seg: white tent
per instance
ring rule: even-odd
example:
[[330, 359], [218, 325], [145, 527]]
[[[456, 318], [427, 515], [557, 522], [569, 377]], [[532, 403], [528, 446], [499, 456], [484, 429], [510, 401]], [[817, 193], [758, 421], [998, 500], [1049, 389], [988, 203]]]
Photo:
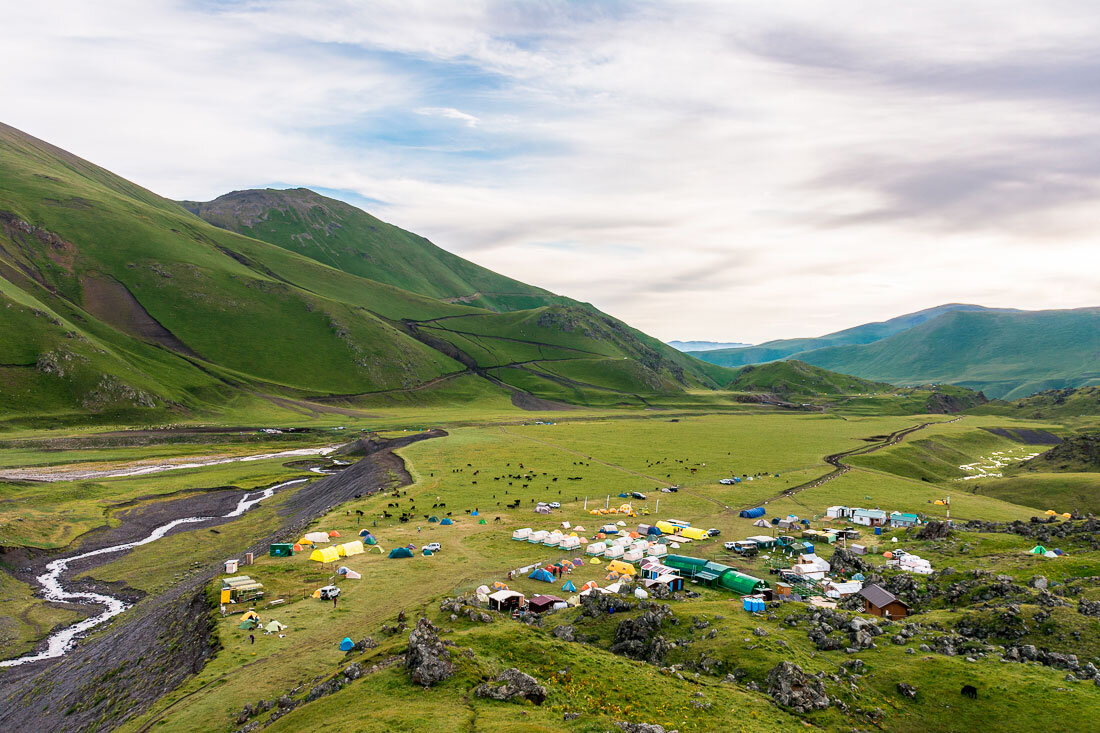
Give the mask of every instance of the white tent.
[[529, 533], [527, 540], [530, 543], [537, 544], [543, 542], [549, 534], [549, 532], [545, 530], [540, 530]]
[[605, 550], [607, 549], [605, 544], [594, 542], [588, 545], [586, 549], [586, 554], [596, 556], [603, 555]]
[[646, 599], [650, 596], [648, 592], [641, 588], [636, 588], [634, 591], [634, 596], [639, 599]]
[[560, 549], [566, 550], [567, 549], [574, 549], [580, 547], [580, 538], [573, 536], [563, 537], [559, 545]]
[[324, 532], [311, 532], [304, 535], [304, 538], [314, 543], [326, 543], [330, 541], [330, 538], [328, 534]]
[[532, 528], [523, 528], [517, 529], [512, 533], [512, 540], [525, 541], [532, 532]]
[[663, 556], [667, 554], [667, 550], [665, 546], [660, 544], [655, 544], [650, 547], [647, 551], [647, 555], [654, 557], [658, 557]]
[[353, 570], [348, 570], [345, 576], [348, 579], [361, 579], [362, 575], [358, 572]]
[[549, 547], [557, 547], [561, 542], [564, 536], [559, 532], [552, 532], [544, 539], [542, 544]]
[[604, 553], [604, 557], [612, 559], [621, 558], [624, 554], [624, 549], [620, 546], [610, 546], [612, 547], [607, 547]]
[[631, 548], [623, 553], [622, 560], [633, 563], [642, 560], [644, 556], [644, 552], [643, 550]]

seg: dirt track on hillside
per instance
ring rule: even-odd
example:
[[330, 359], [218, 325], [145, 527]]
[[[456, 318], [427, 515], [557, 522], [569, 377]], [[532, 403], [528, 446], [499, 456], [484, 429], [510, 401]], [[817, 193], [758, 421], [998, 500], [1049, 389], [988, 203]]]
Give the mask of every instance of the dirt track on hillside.
[[[207, 568], [165, 592], [147, 598], [61, 658], [5, 669], [0, 674], [0, 724], [9, 729], [38, 731], [107, 730], [140, 713], [204, 666], [217, 650], [213, 619], [204, 588], [220, 569], [216, 566]], [[385, 487], [395, 474], [401, 486], [411, 482], [402, 460], [391, 451], [417, 441], [447, 435], [442, 431], [428, 431], [390, 441], [375, 440], [358, 442], [368, 455], [345, 470], [301, 487], [280, 509], [285, 521], [280, 530], [240, 551], [264, 552], [268, 544], [297, 534], [315, 518], [338, 504]], [[35, 558], [35, 563], [111, 544], [178, 516], [193, 516], [198, 508], [196, 500], [211, 502], [205, 509], [232, 508], [241, 492], [212, 492], [204, 499], [192, 496], [134, 509], [123, 521], [123, 526], [86, 537], [80, 546], [52, 556]], [[198, 531], [205, 531], [219, 520], [199, 525]]]

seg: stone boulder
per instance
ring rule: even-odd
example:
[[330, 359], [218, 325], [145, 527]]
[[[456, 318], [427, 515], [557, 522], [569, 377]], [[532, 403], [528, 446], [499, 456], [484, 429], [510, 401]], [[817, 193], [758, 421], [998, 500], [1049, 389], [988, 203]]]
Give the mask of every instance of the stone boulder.
[[477, 697], [487, 698], [502, 701], [511, 701], [526, 699], [540, 706], [547, 696], [547, 691], [545, 687], [539, 684], [535, 678], [514, 668], [509, 668], [500, 674], [494, 683], [484, 683], [477, 686], [474, 692]]
[[420, 618], [410, 635], [406, 655], [405, 666], [413, 683], [429, 687], [450, 677], [454, 674], [453, 664], [450, 660], [450, 653], [443, 644], [434, 625], [426, 618]]
[[830, 704], [830, 699], [821, 680], [805, 674], [799, 666], [784, 660], [771, 669], [767, 676], [767, 691], [776, 703], [800, 713], [804, 713], [827, 708]]

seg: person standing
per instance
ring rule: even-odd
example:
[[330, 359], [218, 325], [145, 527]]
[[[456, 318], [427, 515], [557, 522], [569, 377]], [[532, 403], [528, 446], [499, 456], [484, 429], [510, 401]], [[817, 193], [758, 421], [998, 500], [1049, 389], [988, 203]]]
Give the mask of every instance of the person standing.
[[333, 597], [334, 610], [336, 609], [337, 605], [338, 597], [336, 596]]
[[254, 634], [249, 634], [250, 644], [254, 644], [255, 640]]

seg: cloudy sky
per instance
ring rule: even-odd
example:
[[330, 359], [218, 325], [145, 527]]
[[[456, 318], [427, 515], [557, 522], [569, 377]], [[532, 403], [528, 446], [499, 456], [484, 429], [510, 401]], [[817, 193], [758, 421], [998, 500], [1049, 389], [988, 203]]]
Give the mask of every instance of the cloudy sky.
[[622, 2], [346, 0], [261, 1], [46, 0], [7, 4], [0, 28], [0, 107], [5, 121], [173, 198], [209, 199], [232, 189], [306, 185], [346, 199], [492, 269], [594, 304], [660, 338], [753, 341], [821, 333], [946, 302], [1037, 308], [1100, 306], [1100, 228], [1096, 224], [1100, 186], [1100, 5], [1080, 2], [819, 2]]

